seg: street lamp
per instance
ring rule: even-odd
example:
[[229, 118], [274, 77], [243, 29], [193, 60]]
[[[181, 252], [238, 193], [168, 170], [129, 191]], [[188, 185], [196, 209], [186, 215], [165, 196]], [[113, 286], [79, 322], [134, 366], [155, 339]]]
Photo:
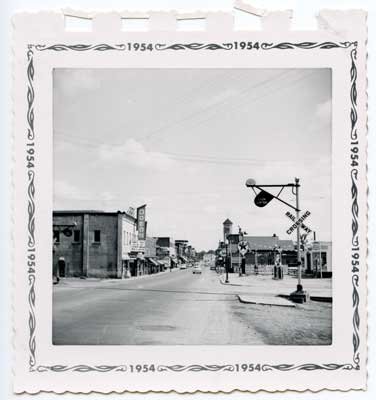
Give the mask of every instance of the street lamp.
[[[294, 210], [296, 214], [297, 234], [297, 247], [298, 279], [297, 290], [290, 294], [290, 300], [301, 303], [307, 301], [308, 297], [308, 293], [304, 291], [301, 278], [302, 273], [301, 270], [301, 260], [300, 237], [300, 223], [299, 218], [300, 218], [299, 197], [299, 190], [300, 186], [299, 182], [299, 178], [295, 178], [295, 183], [262, 185], [256, 184], [256, 180], [250, 178], [246, 181], [245, 185], [253, 190], [256, 196], [254, 201], [256, 206], [260, 207], [264, 207], [271, 201], [275, 199]], [[290, 204], [279, 197], [285, 187], [290, 187], [295, 198], [295, 205]], [[267, 188], [280, 188], [279, 194], [275, 195], [264, 189]], [[255, 189], [259, 190], [258, 194]]]
[[[53, 224], [53, 241], [52, 252], [55, 253], [56, 247], [56, 242], [57, 240], [54, 233], [56, 232], [58, 233], [62, 233], [65, 235], [64, 236], [68, 237], [72, 236], [73, 231], [77, 226], [77, 222], [73, 220], [73, 223], [69, 224]], [[56, 271], [56, 282], [53, 283], [55, 284], [59, 283], [60, 280], [57, 268]], [[54, 272], [54, 263], [53, 266], [53, 278], [55, 277]]]
[[[274, 257], [274, 275], [273, 279], [283, 279], [282, 262], [282, 249], [279, 245], [275, 245], [273, 249]], [[279, 259], [277, 259], [277, 252], [278, 254]]]
[[229, 245], [229, 241], [226, 237], [225, 243], [226, 249], [225, 266], [226, 276], [225, 283], [229, 283], [228, 272], [229, 272], [228, 269], [228, 255]]

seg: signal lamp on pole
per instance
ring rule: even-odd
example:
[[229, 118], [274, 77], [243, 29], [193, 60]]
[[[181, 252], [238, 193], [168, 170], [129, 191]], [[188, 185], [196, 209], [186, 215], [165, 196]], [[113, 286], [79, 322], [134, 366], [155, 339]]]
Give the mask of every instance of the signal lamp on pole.
[[[301, 268], [300, 229], [299, 218], [300, 218], [299, 197], [299, 189], [300, 187], [299, 178], [295, 178], [295, 183], [281, 184], [271, 184], [263, 185], [257, 184], [254, 178], [248, 178], [245, 183], [246, 187], [251, 188], [255, 194], [254, 204], [259, 207], [264, 207], [274, 199], [277, 200], [295, 211], [297, 224], [297, 253], [298, 275], [298, 279], [297, 290], [290, 294], [290, 299], [296, 302], [301, 303], [305, 302], [309, 297], [308, 293], [303, 288], [301, 277], [302, 273]], [[289, 203], [280, 198], [280, 196], [286, 187], [290, 187], [295, 198], [295, 205]], [[278, 188], [280, 189], [277, 196], [269, 192], [264, 188]], [[256, 188], [260, 191], [257, 193]]]

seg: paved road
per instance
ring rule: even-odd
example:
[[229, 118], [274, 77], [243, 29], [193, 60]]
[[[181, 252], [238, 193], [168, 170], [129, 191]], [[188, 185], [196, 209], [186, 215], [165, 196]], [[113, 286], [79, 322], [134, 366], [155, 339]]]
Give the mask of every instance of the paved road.
[[277, 307], [243, 304], [238, 301], [236, 294], [241, 293], [254, 294], [255, 289], [251, 287], [229, 286], [220, 284], [217, 273], [204, 267], [202, 275], [193, 275], [191, 269], [164, 273], [137, 279], [101, 281], [85, 280], [62, 280], [61, 284], [54, 286], [53, 311], [53, 343], [63, 345], [117, 345], [173, 345], [180, 344], [203, 345], [207, 344], [220, 345], [228, 344], [239, 345], [298, 345], [331, 344], [332, 313], [331, 304], [311, 302], [296, 308], [284, 307]]
[[54, 287], [53, 316], [53, 344], [84, 344], [88, 345], [99, 344], [121, 344], [125, 345], [142, 344], [158, 345], [189, 344], [263, 344], [262, 338], [239, 314], [240, 305], [233, 289], [219, 284], [217, 273], [204, 267], [202, 275], [192, 273], [192, 269], [182, 270], [132, 280], [91, 282], [78, 280]]

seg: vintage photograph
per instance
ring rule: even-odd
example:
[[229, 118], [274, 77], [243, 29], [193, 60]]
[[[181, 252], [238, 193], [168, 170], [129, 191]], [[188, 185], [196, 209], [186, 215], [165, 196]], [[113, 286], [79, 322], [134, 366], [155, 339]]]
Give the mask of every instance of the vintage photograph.
[[53, 73], [53, 239], [51, 275], [53, 288], [53, 345], [330, 345], [332, 341], [332, 280], [334, 267], [332, 257], [332, 72], [329, 68], [282, 69], [176, 68], [154, 69], [54, 68]]

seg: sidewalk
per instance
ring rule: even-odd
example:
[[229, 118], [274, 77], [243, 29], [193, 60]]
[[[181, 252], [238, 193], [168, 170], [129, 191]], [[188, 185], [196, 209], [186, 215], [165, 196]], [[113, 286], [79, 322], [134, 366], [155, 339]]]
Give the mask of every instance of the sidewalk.
[[73, 277], [61, 278], [58, 284], [53, 287], [59, 286], [58, 287], [66, 286], [73, 287], [77, 285], [80, 286], [85, 282], [85, 285], [89, 287], [94, 286], [99, 282], [104, 283], [114, 283], [125, 282], [133, 280], [143, 279], [155, 277], [170, 273], [179, 271], [179, 268], [174, 268], [170, 271], [169, 269], [167, 270], [152, 274], [148, 274], [136, 276], [125, 278], [101, 278], [83, 277], [84, 278], [77, 277]]
[[[286, 276], [281, 280], [275, 280], [269, 275], [251, 275], [239, 277], [238, 274], [232, 273], [229, 276], [229, 283], [225, 283], [225, 274], [219, 276], [220, 282], [224, 285], [238, 287], [241, 292], [245, 292], [252, 296], [268, 295], [269, 296], [277, 296], [285, 298], [289, 297], [290, 293], [296, 290], [297, 281], [297, 277]], [[303, 288], [308, 292], [312, 300], [317, 300], [331, 302], [332, 300], [332, 279], [328, 278], [323, 279], [302, 279]]]

